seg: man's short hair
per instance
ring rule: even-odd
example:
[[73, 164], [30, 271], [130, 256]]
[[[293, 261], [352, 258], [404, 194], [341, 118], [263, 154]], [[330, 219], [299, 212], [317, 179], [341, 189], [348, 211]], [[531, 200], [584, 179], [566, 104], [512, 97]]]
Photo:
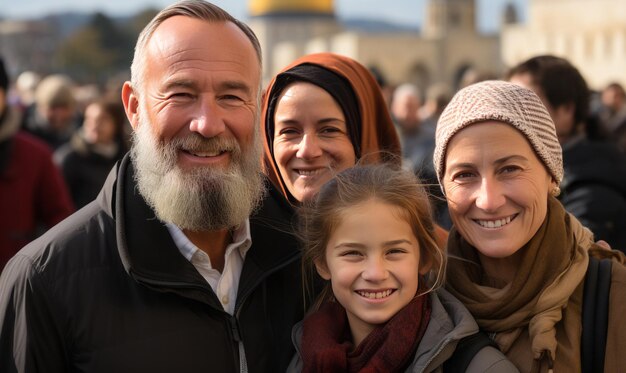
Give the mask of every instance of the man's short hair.
[[260, 67], [262, 63], [262, 56], [260, 44], [254, 32], [245, 24], [235, 18], [218, 6], [202, 0], [183, 0], [169, 6], [158, 13], [146, 26], [139, 35], [135, 48], [133, 60], [131, 67], [131, 82], [134, 90], [142, 86], [144, 77], [145, 53], [145, 49], [151, 37], [154, 33], [158, 26], [168, 19], [175, 16], [184, 16], [210, 22], [231, 22], [244, 32], [252, 44], [256, 52]]
[[574, 117], [575, 123], [581, 123], [586, 121], [589, 109], [589, 105], [590, 93], [586, 82], [578, 70], [566, 59], [550, 55], [543, 55], [531, 58], [510, 69], [507, 74], [508, 81], [514, 75], [529, 74], [533, 83], [539, 87], [545, 97], [552, 107], [557, 108], [562, 105], [574, 104]]

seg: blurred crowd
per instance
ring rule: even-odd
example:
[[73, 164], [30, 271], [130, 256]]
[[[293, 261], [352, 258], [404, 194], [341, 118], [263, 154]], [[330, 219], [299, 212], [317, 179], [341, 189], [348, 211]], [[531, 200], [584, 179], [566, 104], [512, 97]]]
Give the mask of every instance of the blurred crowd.
[[[92, 85], [78, 86], [67, 76], [58, 74], [43, 76], [33, 71], [24, 71], [16, 77], [8, 77], [6, 68], [0, 59], [0, 207], [0, 269], [15, 252], [58, 222], [96, 197], [107, 175], [113, 166], [128, 150], [131, 133], [120, 98], [121, 82], [112, 82], [103, 88]], [[575, 215], [601, 239], [616, 247], [626, 247], [626, 161], [626, 94], [623, 86], [617, 82], [609, 84], [600, 91], [590, 90], [578, 70], [565, 59], [552, 56], [537, 56], [511, 68], [504, 77], [497, 77], [532, 88], [543, 101], [554, 120], [564, 153], [565, 173], [560, 198], [567, 209]], [[424, 88], [408, 82], [390, 87], [379, 70], [372, 70], [386, 99], [401, 140], [405, 166], [415, 172], [429, 187], [436, 221], [446, 229], [452, 227], [445, 200], [438, 183], [432, 160], [438, 118], [455, 92], [453, 88], [440, 82]], [[470, 72], [460, 82], [458, 89], [487, 78]]]
[[67, 76], [56, 74], [43, 77], [32, 71], [25, 71], [13, 80], [7, 73], [7, 68], [0, 58], [0, 268], [23, 246], [75, 211], [95, 199], [112, 167], [127, 152], [130, 130], [120, 98], [120, 86], [113, 83], [106, 90], [92, 86], [78, 86]]

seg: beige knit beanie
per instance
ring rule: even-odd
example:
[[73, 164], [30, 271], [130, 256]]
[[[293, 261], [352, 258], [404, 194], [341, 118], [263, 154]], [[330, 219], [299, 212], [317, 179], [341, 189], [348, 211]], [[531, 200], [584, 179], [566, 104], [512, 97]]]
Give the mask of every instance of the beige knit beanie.
[[483, 81], [469, 86], [459, 91], [450, 102], [441, 115], [436, 128], [436, 144], [434, 154], [434, 164], [438, 179], [443, 188], [442, 179], [444, 174], [446, 149], [451, 138], [460, 130], [474, 123], [489, 121], [496, 121], [506, 123], [518, 129], [527, 139], [538, 157], [544, 164], [554, 179], [559, 185], [562, 180], [563, 174], [562, 149], [558, 141], [554, 124], [548, 112], [536, 94], [530, 90], [517, 85], [503, 81]]

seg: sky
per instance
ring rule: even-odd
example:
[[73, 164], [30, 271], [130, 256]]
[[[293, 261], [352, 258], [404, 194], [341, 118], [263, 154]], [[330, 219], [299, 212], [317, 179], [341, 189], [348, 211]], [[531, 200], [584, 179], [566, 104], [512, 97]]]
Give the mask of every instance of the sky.
[[[21, 19], [38, 17], [46, 14], [70, 11], [86, 12], [101, 11], [109, 15], [128, 15], [148, 7], [161, 8], [175, 1], [161, 0], [0, 0], [0, 14], [6, 18]], [[366, 18], [414, 26], [421, 24], [426, 0], [335, 0], [335, 8], [339, 18]], [[508, 2], [514, 3], [522, 20], [526, 19], [526, 9], [528, 0], [476, 0], [478, 7], [478, 28], [485, 32], [493, 32], [497, 30], [504, 7]], [[212, 2], [229, 12], [234, 16], [245, 21], [247, 17], [248, 0], [213, 0]]]

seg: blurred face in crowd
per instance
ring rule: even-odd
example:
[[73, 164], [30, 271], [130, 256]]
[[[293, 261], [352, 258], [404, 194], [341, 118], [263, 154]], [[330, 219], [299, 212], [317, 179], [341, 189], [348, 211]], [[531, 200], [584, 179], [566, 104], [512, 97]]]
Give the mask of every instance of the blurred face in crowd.
[[328, 92], [316, 85], [305, 82], [297, 82], [285, 88], [279, 97], [275, 112], [273, 149], [274, 157], [280, 173], [290, 193], [299, 201], [308, 200], [318, 192], [321, 187], [337, 173], [354, 165], [356, 161], [355, 151], [349, 136], [344, 114], [340, 106]]
[[408, 93], [394, 96], [392, 101], [391, 110], [393, 117], [404, 130], [412, 130], [419, 127], [420, 120], [418, 115], [418, 111], [420, 107], [420, 100], [416, 95]]
[[259, 200], [263, 190], [260, 172], [261, 145], [258, 140], [257, 118], [260, 78], [260, 66], [252, 43], [237, 26], [229, 22], [210, 22], [176, 15], [166, 20], [158, 27], [146, 46], [142, 87], [131, 87], [129, 81], [124, 85], [123, 95], [126, 112], [135, 131], [132, 153], [138, 175], [139, 190], [161, 219], [191, 231], [216, 230], [236, 226], [247, 218]]
[[573, 103], [565, 104], [555, 107], [551, 105], [540, 86], [534, 82], [531, 73], [524, 73], [511, 76], [509, 80], [510, 82], [529, 89], [535, 92], [542, 102], [548, 111], [555, 125], [557, 136], [560, 143], [564, 143], [572, 134], [576, 125], [574, 117], [575, 113], [575, 108]]
[[57, 104], [55, 105], [45, 106], [40, 109], [43, 116], [51, 129], [59, 130], [63, 130], [67, 128], [71, 123], [73, 119], [75, 114], [75, 110], [72, 105], [62, 104]]
[[625, 98], [623, 92], [618, 89], [614, 87], [609, 87], [602, 92], [601, 97], [602, 104], [614, 112], [619, 111], [623, 107]]
[[446, 152], [444, 177], [442, 181], [448, 202], [450, 215], [455, 226], [466, 240], [477, 249], [483, 259], [502, 260], [515, 263], [518, 257], [516, 253], [534, 236], [546, 217], [548, 193], [553, 187], [552, 179], [544, 165], [538, 158], [524, 136], [510, 125], [498, 122], [484, 122], [471, 125], [461, 130], [452, 137]]
[[114, 142], [117, 130], [115, 122], [112, 116], [105, 109], [101, 104], [94, 103], [87, 106], [85, 110], [83, 126], [84, 136], [88, 143], [95, 144], [109, 144]]

